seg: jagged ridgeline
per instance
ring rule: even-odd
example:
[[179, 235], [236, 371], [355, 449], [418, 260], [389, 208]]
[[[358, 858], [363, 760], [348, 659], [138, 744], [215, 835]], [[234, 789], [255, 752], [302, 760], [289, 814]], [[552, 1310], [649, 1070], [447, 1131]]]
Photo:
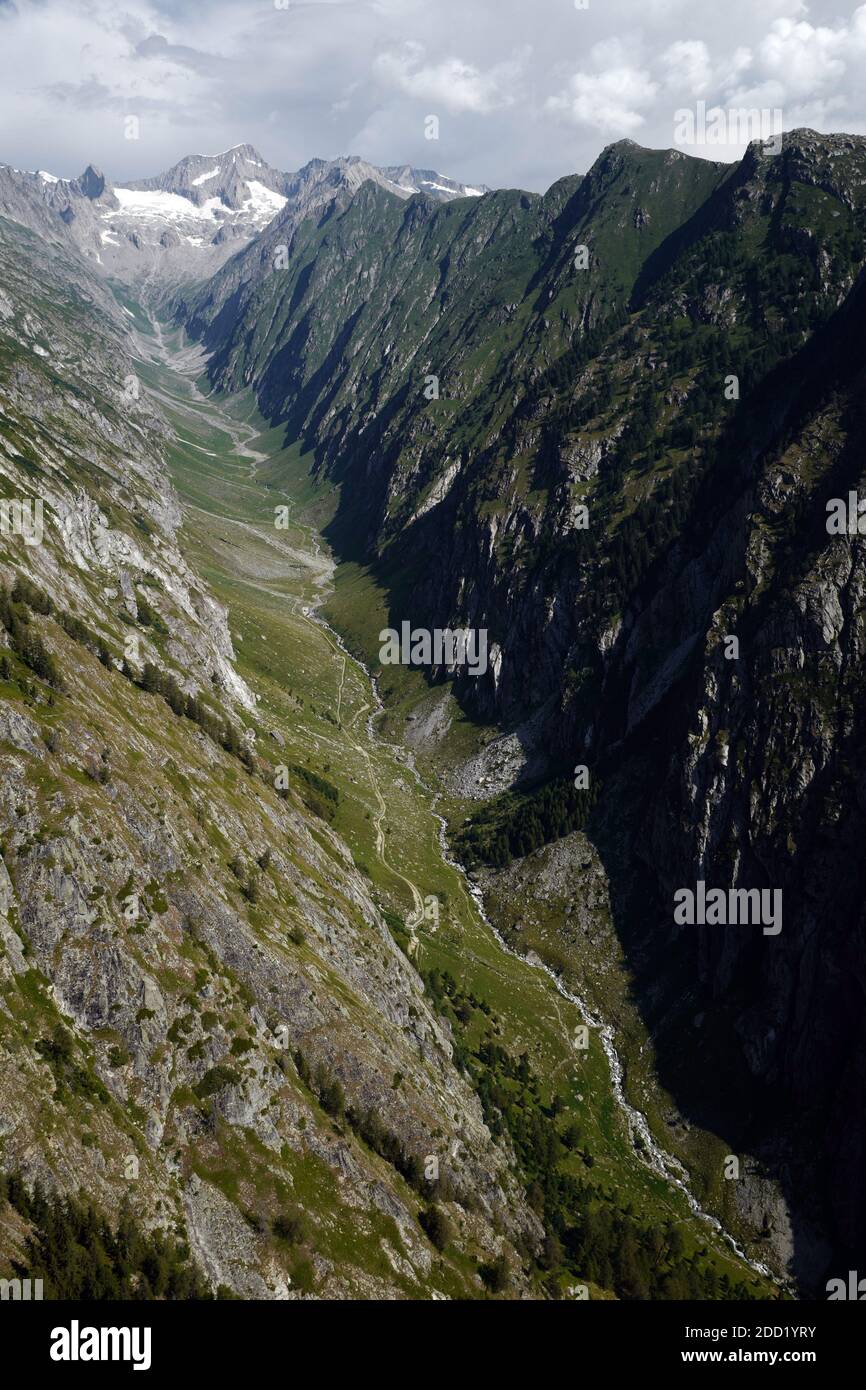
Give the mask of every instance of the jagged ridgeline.
[[[122, 190], [93, 170], [71, 183], [0, 170], [0, 466], [6, 500], [0, 544], [0, 1033], [4, 1055], [0, 1165], [12, 1177], [0, 1223], [0, 1271], [79, 1291], [80, 1246], [103, 1270], [89, 1296], [404, 1297], [776, 1298], [790, 1275], [808, 1292], [864, 1247], [862, 1009], [850, 982], [863, 977], [862, 758], [863, 555], [858, 536], [827, 534], [826, 501], [862, 487], [866, 140], [794, 131], [770, 158], [753, 146], [735, 167], [620, 143], [543, 195], [465, 187], [426, 172], [323, 160], [283, 175], [245, 145]], [[378, 630], [406, 621], [420, 629], [486, 628], [485, 672], [416, 682], [378, 666]], [[770, 941], [711, 927], [674, 930], [673, 892], [697, 880], [784, 890], [784, 930]], [[314, 611], [328, 597], [327, 612], [386, 692], [387, 739], [369, 727], [377, 691]], [[436, 806], [487, 904], [495, 937], [440, 843]], [[281, 534], [273, 513], [288, 498], [301, 516]], [[743, 1184], [722, 1180], [728, 1156], [743, 1155]], [[342, 562], [334, 584], [314, 523]], [[715, 1212], [738, 1241], [733, 1247], [700, 1213]]]

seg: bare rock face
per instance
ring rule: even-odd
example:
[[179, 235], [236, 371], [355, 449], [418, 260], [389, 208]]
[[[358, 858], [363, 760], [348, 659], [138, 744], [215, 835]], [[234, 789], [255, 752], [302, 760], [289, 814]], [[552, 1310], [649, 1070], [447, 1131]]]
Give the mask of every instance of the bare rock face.
[[92, 165], [89, 165], [76, 182], [77, 191], [90, 201], [105, 200], [109, 206], [117, 206], [117, 201], [110, 186], [107, 182], [103, 173]]

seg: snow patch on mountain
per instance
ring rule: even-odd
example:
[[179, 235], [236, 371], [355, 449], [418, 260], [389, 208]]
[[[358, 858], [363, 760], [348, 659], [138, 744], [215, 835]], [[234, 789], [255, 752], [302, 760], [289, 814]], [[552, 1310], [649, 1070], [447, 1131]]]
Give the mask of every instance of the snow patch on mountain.
[[247, 183], [251, 196], [249, 199], [245, 200], [244, 207], [249, 208], [256, 214], [268, 214], [269, 220], [279, 212], [285, 205], [287, 201], [286, 197], [272, 190], [265, 185], [250, 179]]
[[179, 194], [160, 191], [141, 191], [117, 186], [114, 191], [120, 205], [119, 211], [111, 211], [105, 214], [110, 218], [124, 215], [147, 219], [176, 220], [192, 217], [211, 217], [215, 208], [221, 205], [216, 197], [199, 207]]

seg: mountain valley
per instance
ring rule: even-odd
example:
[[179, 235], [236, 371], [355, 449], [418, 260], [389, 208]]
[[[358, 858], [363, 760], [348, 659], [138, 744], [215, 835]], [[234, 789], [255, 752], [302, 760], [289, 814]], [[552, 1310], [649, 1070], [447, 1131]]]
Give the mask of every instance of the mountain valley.
[[[862, 485], [866, 139], [796, 130], [772, 159], [756, 145], [733, 167], [620, 142], [543, 195], [465, 186], [431, 171], [322, 159], [283, 175], [247, 145], [120, 187], [91, 167], [74, 182], [0, 167], [0, 458], [5, 494], [44, 517], [41, 544], [5, 525], [1, 539], [0, 1043], [0, 1161], [18, 1185], [0, 1212], [0, 1261], [37, 1273], [41, 1213], [20, 1192], [83, 1193], [95, 1208], [177, 1241], [179, 1263], [223, 1296], [282, 1298], [808, 1298], [863, 1250], [863, 1007], [863, 541], [825, 530], [826, 500]], [[700, 881], [784, 891], [784, 931], [675, 925], [674, 891]], [[421, 629], [486, 631], [487, 671], [382, 665], [380, 634], [407, 621]], [[73, 1259], [54, 1270], [55, 1289], [81, 1289]]]

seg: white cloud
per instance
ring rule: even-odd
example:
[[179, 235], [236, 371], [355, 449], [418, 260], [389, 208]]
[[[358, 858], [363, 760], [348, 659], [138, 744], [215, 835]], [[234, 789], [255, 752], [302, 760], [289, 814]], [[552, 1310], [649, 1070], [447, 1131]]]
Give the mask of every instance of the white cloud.
[[575, 73], [570, 80], [568, 91], [549, 98], [547, 106], [550, 111], [563, 114], [577, 124], [587, 125], [604, 133], [629, 136], [645, 124], [646, 118], [640, 109], [650, 105], [658, 89], [658, 84], [652, 81], [647, 73], [632, 67], [622, 66], [597, 74]]
[[489, 112], [514, 103], [521, 70], [530, 53], [527, 49], [520, 57], [496, 65], [485, 71], [455, 56], [449, 56], [438, 62], [424, 62], [425, 50], [422, 44], [409, 41], [399, 50], [381, 54], [375, 59], [375, 70], [385, 83], [395, 86], [408, 95], [453, 112]]
[[665, 85], [679, 93], [681, 98], [687, 95], [697, 98], [703, 96], [711, 83], [712, 69], [709, 51], [706, 44], [699, 40], [679, 40], [668, 48], [662, 56], [662, 61], [665, 71]]
[[844, 76], [846, 68], [845, 52], [850, 41], [849, 27], [843, 25], [835, 29], [813, 26], [807, 22], [783, 18], [775, 21], [771, 29], [758, 48], [757, 61], [767, 78], [776, 78], [789, 97], [793, 98], [808, 94], [816, 89], [838, 81]]

